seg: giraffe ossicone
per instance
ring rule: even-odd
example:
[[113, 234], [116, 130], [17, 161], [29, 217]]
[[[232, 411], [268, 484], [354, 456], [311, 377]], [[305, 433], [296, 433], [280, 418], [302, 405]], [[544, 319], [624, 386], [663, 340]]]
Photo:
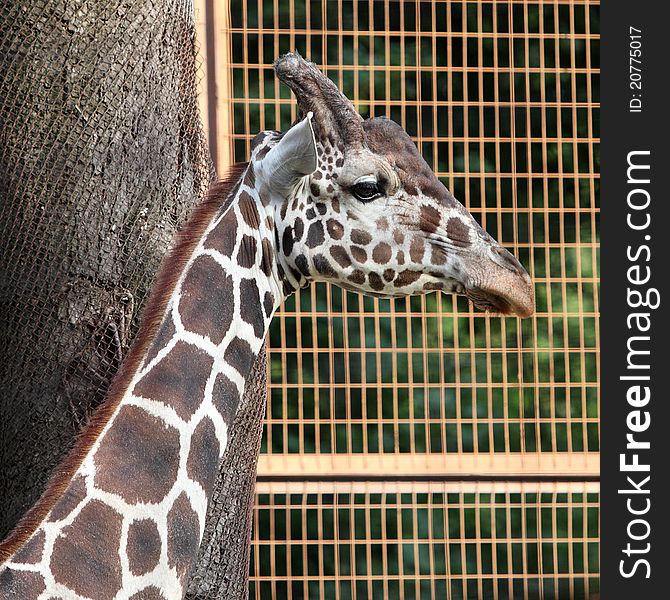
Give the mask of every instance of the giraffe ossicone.
[[535, 310], [532, 281], [517, 259], [490, 237], [437, 179], [402, 128], [386, 118], [363, 119], [339, 89], [312, 64], [293, 52], [275, 62], [276, 75], [293, 89], [298, 102], [298, 120], [286, 133], [262, 132], [255, 138], [249, 163], [234, 168], [226, 180], [213, 186], [203, 204], [196, 208], [160, 271], [135, 342], [107, 397], [40, 499], [0, 547], [0, 598], [181, 599], [201, 541], [209, 496], [246, 379], [264, 341], [272, 315], [284, 298], [312, 281], [325, 281], [368, 294], [391, 297], [441, 290], [467, 295], [480, 308], [526, 317]]

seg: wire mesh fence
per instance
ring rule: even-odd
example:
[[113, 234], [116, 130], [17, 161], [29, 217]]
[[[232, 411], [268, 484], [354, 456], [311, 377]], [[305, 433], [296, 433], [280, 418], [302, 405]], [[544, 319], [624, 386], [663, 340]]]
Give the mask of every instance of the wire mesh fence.
[[[247, 160], [251, 138], [261, 129], [288, 129], [296, 114], [291, 93], [275, 80], [271, 64], [280, 54], [296, 48], [336, 81], [364, 116], [386, 115], [405, 127], [434, 171], [489, 232], [518, 256], [535, 281], [537, 312], [532, 319], [501, 318], [474, 311], [465, 299], [438, 294], [399, 300], [372, 299], [319, 283], [291, 297], [276, 315], [268, 339], [269, 399], [259, 478], [252, 558], [252, 597], [389, 598], [584, 598], [598, 593], [598, 452], [599, 448], [598, 281], [599, 6], [595, 2], [571, 0], [546, 2], [236, 1], [200, 5], [207, 22], [207, 114], [212, 154], [220, 169], [230, 162]], [[458, 487], [465, 478], [479, 483], [470, 492]]]
[[120, 0], [116, 2], [41, 0], [0, 3], [0, 507], [0, 540], [6, 535], [43, 492], [49, 477], [72, 445], [73, 438], [104, 399], [110, 383], [136, 333], [151, 284], [161, 260], [193, 203], [206, 192], [212, 173], [197, 106], [198, 74], [194, 66], [193, 7], [191, 0]]
[[468, 492], [448, 484], [364, 485], [321, 486], [320, 490], [272, 493], [272, 488], [259, 490], [256, 510], [251, 595], [263, 598], [299, 597], [320, 598], [585, 598], [597, 587], [598, 555], [598, 494], [588, 493], [584, 483], [578, 493], [554, 483], [543, 491], [523, 492], [523, 486], [496, 487], [475, 485]]

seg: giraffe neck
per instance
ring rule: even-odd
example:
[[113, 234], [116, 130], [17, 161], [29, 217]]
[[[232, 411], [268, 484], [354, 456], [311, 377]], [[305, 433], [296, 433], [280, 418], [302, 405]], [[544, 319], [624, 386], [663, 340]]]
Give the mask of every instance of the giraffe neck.
[[[203, 231], [187, 232], [181, 237], [196, 236], [187, 245], [190, 251], [177, 267], [167, 260], [157, 286], [177, 276], [169, 291], [158, 289], [156, 293], [163, 296], [151, 337], [140, 340], [143, 352], [125, 378], [127, 383], [86, 448], [79, 448], [81, 458], [60, 495], [17, 546], [0, 569], [0, 589], [41, 590], [66, 597], [114, 598], [120, 590], [123, 598], [153, 592], [156, 598], [181, 598], [188, 573], [195, 560], [204, 527], [207, 504], [247, 376], [263, 343], [272, 314], [284, 296], [281, 268], [275, 261], [273, 219], [266, 219], [250, 166], [229, 196], [229, 202], [208, 219]], [[164, 275], [172, 267], [177, 273]]]

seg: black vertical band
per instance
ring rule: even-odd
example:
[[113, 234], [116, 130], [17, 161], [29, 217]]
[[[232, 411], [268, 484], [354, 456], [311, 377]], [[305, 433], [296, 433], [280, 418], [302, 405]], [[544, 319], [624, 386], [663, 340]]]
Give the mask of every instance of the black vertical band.
[[602, 212], [601, 363], [601, 508], [601, 560], [602, 598], [668, 598], [667, 562], [668, 524], [670, 520], [670, 424], [666, 388], [670, 387], [670, 362], [667, 356], [669, 334], [662, 315], [670, 298], [667, 282], [670, 278], [669, 223], [664, 214], [668, 198], [668, 96], [666, 91], [670, 70], [669, 34], [659, 3], [646, 1], [629, 3], [607, 2], [602, 10], [602, 59], [601, 208]]

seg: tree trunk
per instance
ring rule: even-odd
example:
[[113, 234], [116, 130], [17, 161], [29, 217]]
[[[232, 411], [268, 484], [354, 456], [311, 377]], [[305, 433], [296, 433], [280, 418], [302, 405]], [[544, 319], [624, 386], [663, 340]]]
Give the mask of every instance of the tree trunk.
[[[73, 437], [102, 399], [132, 339], [155, 272], [178, 227], [207, 188], [213, 174], [198, 115], [193, 16], [189, 0], [16, 0], [0, 5], [0, 538], [5, 535], [42, 491], [51, 472], [71, 446]], [[246, 594], [251, 503], [258, 448], [265, 402], [264, 362], [243, 400], [243, 418], [236, 421], [217, 490], [233, 490], [213, 501], [207, 525], [207, 552], [203, 551], [191, 591], [209, 598], [220, 585], [219, 573], [226, 573], [227, 585], [238, 597]], [[225, 552], [213, 550], [225, 532]]]

